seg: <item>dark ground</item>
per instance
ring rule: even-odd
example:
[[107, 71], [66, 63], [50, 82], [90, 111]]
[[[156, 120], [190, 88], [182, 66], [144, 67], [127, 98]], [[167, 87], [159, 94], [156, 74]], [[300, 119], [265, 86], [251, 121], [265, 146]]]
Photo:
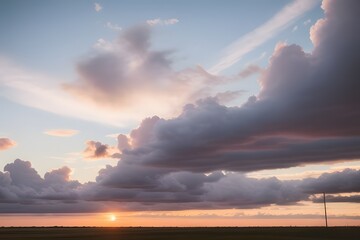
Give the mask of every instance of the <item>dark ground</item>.
[[0, 240], [22, 240], [33, 239], [40, 240], [44, 239], [49, 240], [56, 239], [85, 240], [99, 239], [103, 240], [124, 239], [129, 239], [160, 240], [164, 239], [171, 240], [199, 240], [203, 239], [210, 240], [214, 239], [223, 240], [235, 239], [258, 240], [319, 240], [325, 239], [328, 240], [334, 239], [349, 240], [360, 240], [360, 227], [331, 227], [327, 228], [321, 227], [239, 227], [197, 228], [198, 227], [190, 228], [145, 228], [141, 227], [117, 228], [113, 228], [77, 227], [73, 228], [67, 227], [23, 227], [25, 228], [14, 227], [8, 228], [0, 227]]

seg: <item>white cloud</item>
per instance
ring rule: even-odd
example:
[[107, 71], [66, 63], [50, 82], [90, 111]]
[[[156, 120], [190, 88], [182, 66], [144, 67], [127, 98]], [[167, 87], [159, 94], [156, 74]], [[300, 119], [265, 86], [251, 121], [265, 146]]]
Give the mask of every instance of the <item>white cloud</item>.
[[236, 63], [245, 55], [264, 43], [269, 40], [281, 31], [287, 28], [292, 23], [301, 16], [305, 13], [313, 8], [320, 3], [319, 1], [309, 0], [296, 0], [291, 3], [287, 5], [282, 9], [274, 16], [262, 25], [250, 32], [241, 37], [236, 41], [226, 48], [225, 52], [223, 56], [219, 61], [219, 62], [209, 69], [208, 71], [213, 74], [217, 74], [226, 69], [230, 67]]
[[105, 26], [106, 27], [110, 29], [115, 31], [119, 31], [123, 29], [119, 26], [119, 25], [111, 23], [112, 22], [107, 22]]
[[294, 32], [298, 30], [298, 26], [296, 25], [295, 25], [292, 30], [292, 32]]
[[146, 21], [147, 24], [151, 26], [157, 25], [161, 23], [161, 21], [158, 17], [157, 19], [151, 19]]
[[171, 25], [175, 24], [179, 22], [179, 20], [175, 18], [171, 18], [173, 19], [168, 19], [164, 20], [164, 24], [167, 25]]
[[96, 12], [100, 12], [103, 8], [99, 3], [94, 3], [94, 8]]
[[146, 21], [147, 24], [151, 26], [160, 25], [173, 25], [178, 23], [179, 21], [179, 20], [175, 18], [167, 19], [161, 20], [163, 19], [157, 18], [155, 19], [150, 19]]

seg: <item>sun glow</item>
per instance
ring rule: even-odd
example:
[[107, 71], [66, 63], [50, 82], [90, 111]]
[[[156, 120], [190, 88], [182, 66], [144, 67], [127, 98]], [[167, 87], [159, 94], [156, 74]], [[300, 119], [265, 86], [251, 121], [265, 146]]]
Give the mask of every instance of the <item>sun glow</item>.
[[109, 221], [113, 222], [117, 220], [117, 219], [116, 215], [112, 214], [110, 214], [109, 217]]

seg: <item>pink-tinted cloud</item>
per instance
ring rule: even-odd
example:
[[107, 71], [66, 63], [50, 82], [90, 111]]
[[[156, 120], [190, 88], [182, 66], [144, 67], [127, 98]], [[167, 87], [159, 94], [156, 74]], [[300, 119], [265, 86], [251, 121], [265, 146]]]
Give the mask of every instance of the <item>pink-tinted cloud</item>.
[[261, 73], [262, 69], [262, 68], [256, 65], [252, 64], [251, 64], [244, 69], [238, 74], [240, 78], [245, 78], [257, 73]]
[[70, 137], [75, 135], [79, 133], [79, 131], [78, 130], [70, 129], [50, 129], [45, 131], [44, 130], [44, 134], [52, 136], [61, 137]]
[[16, 146], [16, 142], [8, 138], [0, 138], [0, 151], [5, 150], [6, 150], [15, 146]]

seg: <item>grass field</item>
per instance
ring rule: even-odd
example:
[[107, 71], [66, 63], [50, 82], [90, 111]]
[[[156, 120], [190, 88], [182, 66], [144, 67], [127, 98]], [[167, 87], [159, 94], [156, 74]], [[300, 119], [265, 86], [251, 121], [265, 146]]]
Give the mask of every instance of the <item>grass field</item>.
[[31, 227], [21, 228], [17, 227], [7, 228], [4, 227], [0, 229], [0, 240], [15, 240], [20, 239], [24, 240], [31, 239], [41, 240], [58, 239], [84, 240], [99, 239], [104, 240], [127, 239], [161, 240], [165, 239], [172, 240], [203, 240], [221, 239], [226, 240], [230, 239], [263, 240], [320, 240], [324, 239], [329, 240], [333, 239], [350, 240], [360, 240], [360, 227], [332, 227], [328, 228], [318, 227], [244, 227], [238, 228], [234, 227], [202, 228], [145, 228], [141, 227], [119, 228], [106, 228], [84, 227]]

